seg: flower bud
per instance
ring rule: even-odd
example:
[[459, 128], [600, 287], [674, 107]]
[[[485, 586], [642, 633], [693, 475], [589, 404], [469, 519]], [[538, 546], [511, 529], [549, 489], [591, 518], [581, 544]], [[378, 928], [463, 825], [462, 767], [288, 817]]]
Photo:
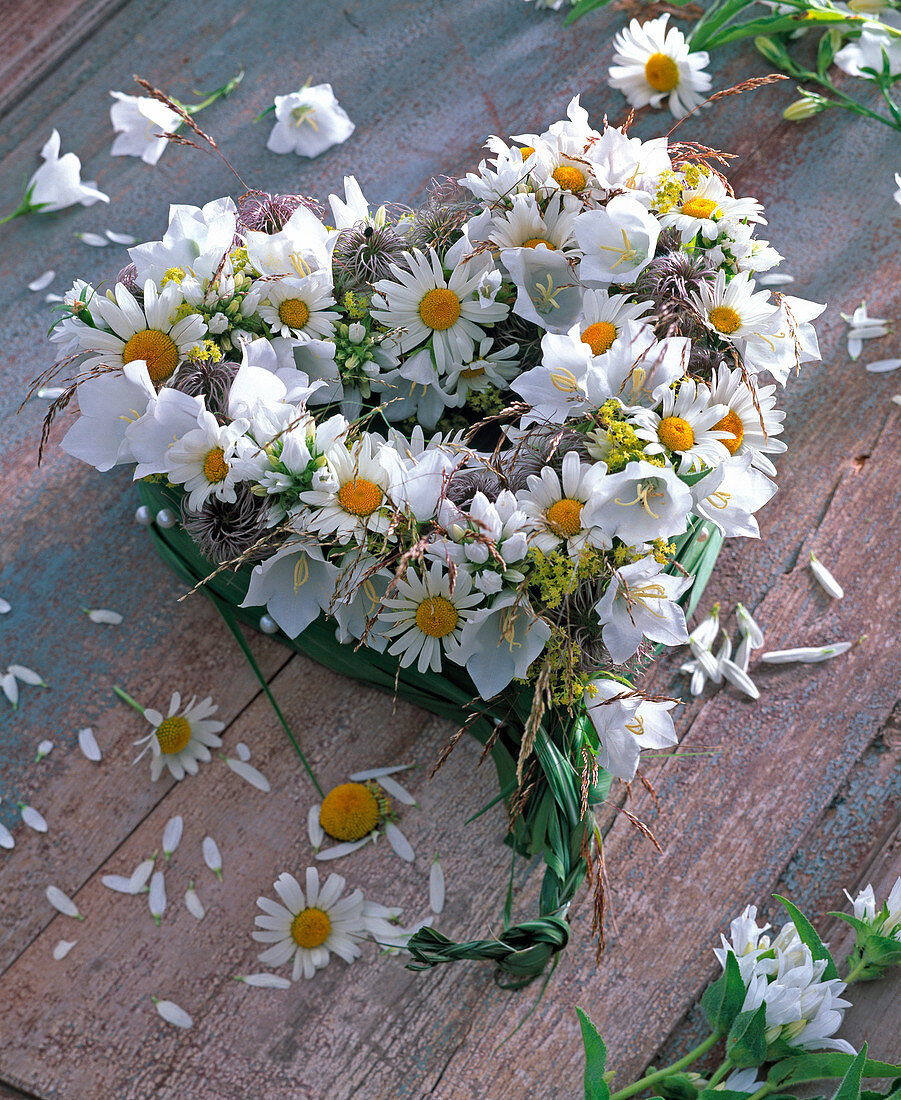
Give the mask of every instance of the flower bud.
[[811, 117], [819, 113], [825, 109], [823, 104], [807, 97], [802, 97], [789, 105], [783, 112], [783, 118], [788, 121], [799, 122]]

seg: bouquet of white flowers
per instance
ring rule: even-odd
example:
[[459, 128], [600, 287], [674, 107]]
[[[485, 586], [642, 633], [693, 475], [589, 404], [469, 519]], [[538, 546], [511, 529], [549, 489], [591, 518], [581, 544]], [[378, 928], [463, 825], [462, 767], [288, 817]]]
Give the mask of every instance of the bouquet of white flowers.
[[593, 861], [593, 806], [605, 798], [612, 778], [633, 779], [642, 749], [674, 746], [673, 700], [645, 696], [632, 681], [660, 648], [686, 642], [686, 619], [700, 598], [723, 536], [758, 536], [754, 512], [775, 493], [771, 456], [785, 450], [775, 384], [818, 353], [811, 321], [824, 307], [757, 288], [754, 277], [781, 259], [754, 231], [765, 222], [759, 202], [734, 196], [708, 148], [630, 138], [624, 129], [595, 130], [576, 97], [564, 118], [542, 133], [488, 141], [489, 157], [459, 181], [435, 181], [422, 207], [370, 206], [352, 176], [326, 213], [309, 197], [253, 192], [196, 206], [173, 206], [164, 238], [129, 249], [131, 261], [106, 293], [77, 281], [50, 336], [65, 356], [39, 382], [70, 371], [47, 422], [75, 396], [81, 413], [63, 440], [64, 450], [101, 470], [130, 466], [144, 503], [139, 513], [168, 562], [213, 599], [247, 651], [236, 620], [249, 622], [326, 665], [454, 719], [480, 739], [497, 767], [514, 849], [547, 861], [538, 919], [506, 927], [498, 939], [458, 945], [427, 927], [411, 940], [412, 966], [423, 968], [454, 958], [493, 958], [514, 982], [530, 980], [568, 941], [567, 908]]

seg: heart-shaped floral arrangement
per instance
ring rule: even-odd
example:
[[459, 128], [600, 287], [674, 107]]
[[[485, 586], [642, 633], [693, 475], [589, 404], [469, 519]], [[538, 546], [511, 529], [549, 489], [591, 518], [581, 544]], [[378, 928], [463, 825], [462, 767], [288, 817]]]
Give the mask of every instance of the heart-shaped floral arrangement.
[[409, 943], [414, 968], [460, 958], [492, 958], [515, 984], [533, 978], [567, 942], [566, 911], [593, 860], [593, 806], [605, 798], [612, 777], [633, 779], [642, 749], [675, 745], [671, 700], [645, 697], [631, 681], [659, 648], [687, 641], [685, 618], [699, 599], [723, 536], [757, 536], [754, 512], [775, 493], [771, 456], [785, 450], [775, 385], [760, 384], [764, 371], [784, 385], [794, 367], [819, 356], [811, 321], [823, 307], [756, 288], [755, 276], [780, 262], [775, 249], [753, 235], [763, 219], [759, 202], [734, 196], [707, 149], [630, 138], [621, 128], [596, 131], [576, 97], [565, 118], [541, 133], [488, 141], [489, 157], [460, 181], [434, 182], [422, 207], [370, 206], [353, 177], [345, 180], [345, 199], [330, 196], [330, 217], [310, 198], [254, 192], [197, 207], [173, 206], [164, 238], [130, 248], [131, 262], [105, 294], [77, 281], [51, 337], [66, 357], [41, 379], [72, 368], [50, 418], [76, 394], [81, 414], [63, 439], [63, 449], [101, 470], [131, 466], [146, 505], [139, 511], [170, 563], [213, 598], [233, 629], [241, 617], [330, 666], [463, 722], [495, 758], [516, 851], [545, 856], [539, 918], [507, 926], [500, 938], [461, 945], [425, 928]]

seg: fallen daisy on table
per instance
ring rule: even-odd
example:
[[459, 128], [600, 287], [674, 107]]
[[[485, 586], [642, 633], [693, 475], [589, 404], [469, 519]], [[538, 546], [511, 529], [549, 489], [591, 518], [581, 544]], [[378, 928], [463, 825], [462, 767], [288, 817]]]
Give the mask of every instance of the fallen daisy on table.
[[883, 337], [888, 334], [890, 321], [886, 319], [872, 318], [867, 314], [866, 302], [862, 301], [860, 306], [850, 315], [843, 313], [839, 314], [849, 327], [847, 337], [848, 355], [853, 360], [857, 360], [862, 352], [863, 340]]
[[69, 917], [83, 921], [85, 919], [80, 913], [75, 903], [70, 897], [57, 887], [53, 885], [50, 885], [46, 888], [45, 895], [49, 903], [62, 914]]
[[832, 574], [819, 560], [812, 551], [810, 554], [810, 567], [814, 576], [827, 593], [834, 598], [841, 599], [844, 597], [844, 590]]
[[156, 710], [144, 707], [118, 687], [113, 687], [116, 695], [143, 715], [153, 727], [153, 732], [135, 743], [144, 747], [134, 762], [138, 762], [149, 749], [152, 753], [151, 766], [151, 779], [155, 782], [166, 768], [177, 781], [183, 779], [186, 774], [196, 775], [199, 762], [209, 763], [211, 759], [210, 748], [218, 748], [223, 743], [217, 734], [224, 729], [224, 723], [209, 718], [218, 708], [209, 697], [198, 703], [195, 695], [181, 712], [181, 696], [179, 692], [173, 692], [167, 717]]
[[317, 970], [326, 966], [333, 952], [350, 964], [361, 954], [359, 944], [367, 935], [363, 912], [363, 895], [358, 889], [343, 897], [345, 878], [332, 873], [321, 888], [317, 868], [307, 868], [305, 876], [305, 891], [291, 874], [282, 873], [273, 885], [282, 905], [266, 897], [258, 897], [257, 904], [264, 914], [256, 916], [255, 923], [259, 930], [251, 933], [257, 942], [272, 945], [260, 954], [259, 961], [268, 966], [279, 967], [293, 959], [292, 980], [312, 978]]
[[816, 647], [804, 647], [778, 651], [772, 651], [762, 654], [761, 661], [774, 664], [798, 662], [803, 663], [817, 663], [845, 653], [853, 647], [851, 642], [839, 642], [831, 645]]
[[91, 622], [101, 624], [118, 625], [122, 623], [123, 617], [120, 613], [107, 609], [97, 609], [81, 608]]
[[187, 1012], [174, 1002], [151, 997], [159, 1015], [168, 1023], [178, 1027], [187, 1029], [193, 1026], [193, 1019]]
[[[392, 768], [380, 768], [356, 773], [350, 782], [338, 785], [326, 794], [321, 803], [314, 805], [308, 813], [308, 834], [318, 860], [336, 859], [355, 851], [370, 841], [375, 842], [381, 829], [395, 853], [407, 862], [412, 862], [414, 857], [412, 846], [395, 823], [396, 814], [392, 806], [389, 793], [398, 801], [408, 805], [415, 805], [415, 800], [397, 781], [390, 778], [393, 773], [404, 770], [405, 765]], [[320, 851], [326, 835], [340, 843]]]

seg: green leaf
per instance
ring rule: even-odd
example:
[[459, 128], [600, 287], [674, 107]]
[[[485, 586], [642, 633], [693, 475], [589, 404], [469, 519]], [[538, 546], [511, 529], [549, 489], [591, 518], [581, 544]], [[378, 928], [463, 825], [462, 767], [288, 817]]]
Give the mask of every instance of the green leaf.
[[791, 901], [778, 895], [773, 895], [787, 911], [793, 922], [803, 943], [808, 947], [814, 960], [825, 960], [827, 965], [822, 976], [823, 980], [837, 979], [839, 975], [836, 965], [830, 953], [821, 940], [811, 923]]
[[583, 1010], [577, 1008], [576, 1010], [580, 1023], [586, 1062], [584, 1076], [585, 1100], [609, 1100], [610, 1091], [604, 1077], [607, 1053], [606, 1046], [595, 1025]]
[[708, 1088], [701, 1091], [698, 1095], [697, 1100], [748, 1100], [748, 1093], [727, 1090], [719, 1088]]
[[[768, 1083], [778, 1086], [784, 1086], [811, 1081], [832, 1078], [843, 1078], [853, 1063], [855, 1056], [842, 1052], [820, 1051], [783, 1059], [772, 1066], [767, 1077]], [[901, 1066], [868, 1059], [863, 1065], [862, 1076], [876, 1078], [893, 1078], [901, 1075]]]
[[706, 1015], [711, 1028], [718, 1036], [727, 1034], [741, 1010], [746, 994], [746, 988], [741, 976], [739, 966], [734, 953], [730, 951], [727, 955], [725, 969], [723, 975], [706, 989], [701, 999], [701, 1006]]
[[737, 1069], [761, 1065], [765, 1059], [767, 1054], [765, 1004], [764, 1002], [756, 1010], [739, 1013], [731, 1026], [726, 1042], [726, 1055]]
[[861, 1088], [861, 1080], [867, 1053], [867, 1044], [864, 1043], [862, 1049], [852, 1062], [840, 1083], [838, 1087], [831, 1100], [860, 1100]]
[[667, 1100], [697, 1100], [699, 1092], [696, 1074], [675, 1073], [668, 1076], [659, 1081], [656, 1086], [661, 1096]]
[[564, 21], [564, 26], [569, 25], [589, 12], [597, 8], [605, 6], [610, 0], [580, 0], [573, 8]]
[[818, 46], [817, 59], [817, 71], [820, 76], [824, 76], [832, 63], [834, 57], [842, 42], [842, 36], [838, 28], [830, 28], [821, 38]]
[[869, 961], [880, 966], [886, 966], [901, 962], [901, 943], [893, 938], [872, 934], [865, 939], [863, 949]]

